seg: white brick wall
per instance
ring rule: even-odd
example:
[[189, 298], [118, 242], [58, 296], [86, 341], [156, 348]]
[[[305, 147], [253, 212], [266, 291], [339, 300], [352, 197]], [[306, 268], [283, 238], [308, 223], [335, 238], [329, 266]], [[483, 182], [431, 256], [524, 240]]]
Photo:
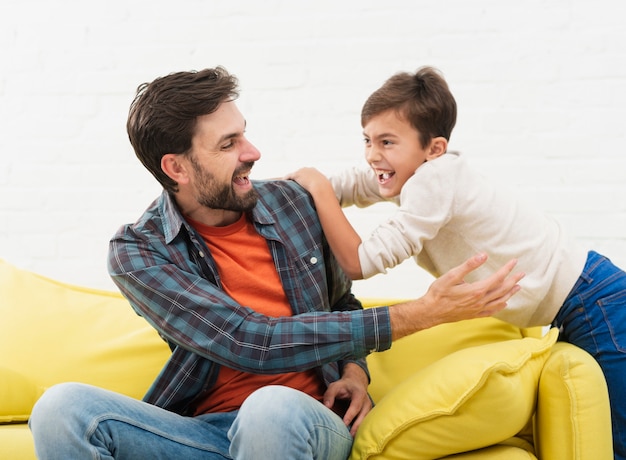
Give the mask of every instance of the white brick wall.
[[[491, 177], [510, 186], [539, 207], [557, 216], [584, 244], [602, 251], [626, 267], [626, 160], [624, 156], [626, 105], [626, 4], [620, 0], [530, 0], [523, 2], [450, 0], [439, 2], [421, 0], [287, 1], [182, 0], [178, 2], [118, 0], [103, 2], [28, 0], [4, 0], [0, 9], [0, 259], [68, 282], [113, 289], [105, 268], [108, 239], [120, 224], [136, 218], [160, 189], [135, 158], [125, 135], [126, 114], [137, 84], [173, 71], [223, 65], [241, 78], [242, 94], [239, 104], [248, 121], [248, 136], [264, 153], [253, 174], [258, 178], [279, 176], [301, 165], [314, 165], [327, 172], [363, 161], [359, 112], [365, 97], [394, 72], [431, 64], [443, 70], [459, 103], [459, 120], [450, 147], [464, 152]], [[430, 281], [410, 260], [390, 273], [356, 285], [357, 294], [411, 296], [419, 295]], [[392, 208], [384, 207], [367, 211], [349, 211], [349, 215], [364, 234]]]

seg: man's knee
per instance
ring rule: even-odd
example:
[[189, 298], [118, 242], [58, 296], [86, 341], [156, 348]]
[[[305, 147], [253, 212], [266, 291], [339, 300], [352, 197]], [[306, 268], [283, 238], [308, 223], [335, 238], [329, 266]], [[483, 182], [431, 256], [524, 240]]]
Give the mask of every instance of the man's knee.
[[38, 433], [39, 428], [45, 428], [47, 432], [62, 429], [61, 425], [71, 422], [73, 418], [73, 410], [80, 406], [80, 402], [90, 398], [90, 394], [93, 388], [88, 385], [79, 383], [62, 383], [50, 387], [39, 399], [34, 406], [29, 421], [29, 425], [34, 435]]
[[293, 418], [296, 414], [295, 413], [305, 409], [307, 404], [302, 404], [303, 400], [313, 399], [309, 396], [297, 390], [288, 387], [276, 385], [270, 385], [261, 388], [253, 392], [243, 403], [239, 411], [238, 418], [243, 418], [249, 421], [257, 419], [261, 423], [267, 423], [268, 417], [272, 417], [273, 422], [280, 423], [283, 416], [288, 420]]
[[[243, 403], [229, 433], [231, 444], [231, 455], [236, 458], [270, 458], [273, 454], [275, 458], [347, 458], [352, 441], [349, 431], [340, 418], [320, 402], [303, 392], [285, 386], [267, 386], [255, 391]], [[287, 444], [284, 439], [290, 439]]]

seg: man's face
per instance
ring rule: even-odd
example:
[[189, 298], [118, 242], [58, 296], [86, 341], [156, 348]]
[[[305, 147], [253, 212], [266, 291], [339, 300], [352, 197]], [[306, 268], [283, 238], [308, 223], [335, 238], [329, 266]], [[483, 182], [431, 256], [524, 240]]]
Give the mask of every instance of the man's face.
[[232, 211], [247, 211], [255, 206], [258, 196], [248, 177], [254, 162], [260, 158], [260, 152], [244, 137], [245, 121], [234, 102], [225, 102], [213, 113], [199, 117], [192, 143], [192, 150], [189, 156], [189, 163], [191, 167], [191, 180], [194, 196], [200, 205], [213, 209], [220, 209]]

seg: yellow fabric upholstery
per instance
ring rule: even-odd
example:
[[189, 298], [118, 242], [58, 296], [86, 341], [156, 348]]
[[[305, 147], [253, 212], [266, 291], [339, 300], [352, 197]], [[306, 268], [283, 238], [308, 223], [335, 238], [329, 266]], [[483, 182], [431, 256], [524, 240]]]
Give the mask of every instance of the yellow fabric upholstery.
[[[399, 422], [395, 431], [387, 438], [380, 432], [376, 440], [367, 426], [387, 427], [389, 412], [375, 409], [369, 415], [357, 434], [350, 460], [382, 458], [390, 460], [426, 458], [464, 459], [523, 459], [557, 460], [569, 459], [586, 460], [609, 460], [613, 458], [608, 394], [602, 373], [597, 363], [585, 351], [567, 343], [558, 342], [553, 346], [543, 366], [536, 389], [538, 402], [525, 427], [515, 436], [486, 448], [475, 450], [473, 435], [465, 428], [467, 443], [464, 453], [445, 456], [428, 456], [429, 450], [423, 444], [408, 446], [407, 438], [426, 435], [409, 433], [405, 425]], [[392, 408], [385, 398], [398, 396], [397, 388], [406, 388], [404, 397], [397, 397], [397, 410], [393, 417], [399, 417], [408, 404], [418, 404], [422, 392], [410, 390], [411, 380], [436, 364], [450, 357], [455, 351], [492, 343], [497, 347], [524, 337], [542, 337], [542, 328], [520, 329], [492, 318], [482, 318], [473, 320], [441, 325], [409, 336], [393, 344], [390, 350], [368, 356], [368, 362], [372, 376], [370, 391], [379, 408]], [[494, 416], [493, 424], [508, 424], [513, 411], [513, 404], [507, 404], [504, 414], [494, 415], [493, 411], [471, 415], [477, 418], [477, 423], [485, 423], [486, 414]], [[379, 456], [374, 455], [385, 442], [391, 445], [404, 443], [406, 450], [388, 451]], [[390, 305], [389, 299], [366, 299], [363, 306]], [[467, 370], [458, 366], [458, 374], [465, 374]], [[424, 424], [418, 424], [411, 429], [419, 430]], [[446, 380], [433, 377], [436, 382]]]
[[27, 421], [31, 410], [34, 404], [41, 394], [41, 389], [28, 378], [18, 373], [6, 368], [0, 368], [0, 401], [3, 402], [0, 408], [0, 423], [11, 422]]
[[[119, 293], [89, 289], [61, 283], [14, 267], [0, 259], [0, 451], [0, 459], [35, 459], [31, 436], [26, 423], [35, 400], [51, 385], [67, 381], [80, 381], [141, 398], [169, 356], [169, 350], [153, 329], [141, 318], [137, 316]], [[490, 407], [461, 404], [462, 409], [472, 409], [461, 415], [488, 429], [498, 429], [514, 418], [517, 425], [528, 418], [524, 428], [510, 438], [490, 446], [444, 457], [448, 459], [468, 460], [481, 459], [602, 460], [612, 458], [609, 406], [604, 379], [595, 361], [583, 351], [569, 344], [556, 343], [542, 368], [538, 386], [527, 382], [519, 395], [537, 391], [538, 401], [534, 416], [529, 416], [526, 396], [509, 397], [506, 416]], [[371, 427], [385, 426], [385, 419], [405, 416], [406, 401], [402, 398], [396, 409], [392, 399], [403, 392], [413, 397], [417, 411], [426, 403], [435, 414], [436, 399], [426, 396], [426, 388], [436, 385], [442, 392], [448, 392], [468, 376], [461, 372], [454, 353], [460, 350], [496, 343], [512, 352], [510, 365], [515, 366], [520, 355], [509, 349], [524, 350], [525, 336], [541, 337], [540, 329], [522, 330], [490, 318], [440, 325], [396, 342], [389, 351], [373, 354], [367, 358], [372, 376], [371, 393], [379, 407], [366, 418]], [[365, 458], [380, 443], [363, 429], [358, 432], [351, 458]], [[413, 445], [395, 456], [383, 456], [386, 460], [426, 458], [421, 445]], [[474, 435], [457, 436], [457, 449], [474, 449]], [[474, 372], [474, 378], [491, 375], [474, 351], [467, 352], [485, 372]], [[365, 306], [388, 304], [390, 299], [365, 299]], [[397, 431], [407, 437], [428, 435], [410, 433], [411, 429], [400, 425]], [[450, 436], [444, 425], [438, 427], [440, 435]], [[429, 420], [419, 424], [415, 429], [434, 424]], [[430, 376], [420, 384], [417, 375]], [[445, 420], [446, 416], [438, 414], [433, 417]], [[461, 444], [465, 438], [468, 442], [465, 448]], [[469, 399], [477, 399], [478, 391]], [[413, 389], [417, 383], [422, 390]]]
[[34, 459], [32, 440], [26, 423], [16, 424], [26, 421], [38, 397], [49, 387], [57, 383], [69, 381], [84, 382], [113, 390], [137, 398], [142, 397], [170, 355], [169, 349], [145, 320], [137, 316], [119, 293], [90, 289], [58, 282], [17, 268], [0, 259], [0, 459]]
[[452, 460], [531, 460], [535, 460], [538, 458], [527, 449], [512, 447], [504, 445], [495, 445], [489, 447], [473, 451], [453, 455], [445, 458]]
[[514, 436], [524, 428], [534, 411], [539, 376], [558, 334], [555, 329], [542, 339], [526, 338], [482, 345], [459, 350], [424, 368], [394, 387], [378, 404], [364, 421], [355, 440], [353, 459], [399, 459], [426, 460], [490, 446]]
[[0, 262], [0, 293], [2, 300], [0, 304], [0, 355], [2, 359], [0, 366], [22, 376], [36, 386], [35, 392], [40, 392], [55, 383], [66, 381], [77, 381], [105, 387], [136, 398], [141, 398], [149, 386], [145, 383], [155, 378], [169, 354], [168, 348], [146, 321], [135, 314], [121, 294], [67, 285], [14, 267], [4, 262]]
[[[392, 345], [392, 349], [382, 353], [376, 353], [369, 355], [367, 359], [370, 372], [377, 377], [370, 383], [369, 392], [376, 403], [400, 382], [405, 380], [417, 371], [445, 357], [458, 350], [470, 347], [508, 340], [521, 338], [526, 335], [519, 328], [492, 318], [480, 318], [482, 319], [440, 325], [403, 338]], [[390, 304], [389, 299], [362, 299], [363, 306], [367, 308]], [[536, 338], [541, 335], [540, 331], [533, 331]]]
[[[537, 438], [539, 458], [558, 458], [577, 459], [593, 452], [596, 459], [613, 458], [611, 438], [611, 419], [606, 415], [608, 395], [605, 382], [599, 366], [591, 356], [579, 349], [565, 343], [557, 343], [544, 367], [539, 385], [539, 395], [536, 420], [537, 430], [542, 435]], [[595, 368], [595, 372], [588, 371]]]

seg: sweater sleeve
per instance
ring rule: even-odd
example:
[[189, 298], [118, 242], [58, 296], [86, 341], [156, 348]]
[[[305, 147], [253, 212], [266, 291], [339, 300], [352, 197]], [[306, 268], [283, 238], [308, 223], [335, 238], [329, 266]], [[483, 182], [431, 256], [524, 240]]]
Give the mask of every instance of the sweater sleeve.
[[328, 178], [342, 207], [354, 206], [361, 207], [366, 207], [376, 203], [388, 200], [379, 194], [377, 181], [371, 169], [359, 168], [355, 167], [341, 172]]
[[399, 209], [385, 222], [381, 223], [359, 247], [358, 252], [364, 279], [386, 271], [412, 256], [416, 256], [423, 250], [425, 242], [436, 237], [451, 218], [454, 201], [454, 185], [455, 181], [453, 168], [449, 168], [449, 160], [445, 156], [421, 166], [403, 187], [400, 197]]

